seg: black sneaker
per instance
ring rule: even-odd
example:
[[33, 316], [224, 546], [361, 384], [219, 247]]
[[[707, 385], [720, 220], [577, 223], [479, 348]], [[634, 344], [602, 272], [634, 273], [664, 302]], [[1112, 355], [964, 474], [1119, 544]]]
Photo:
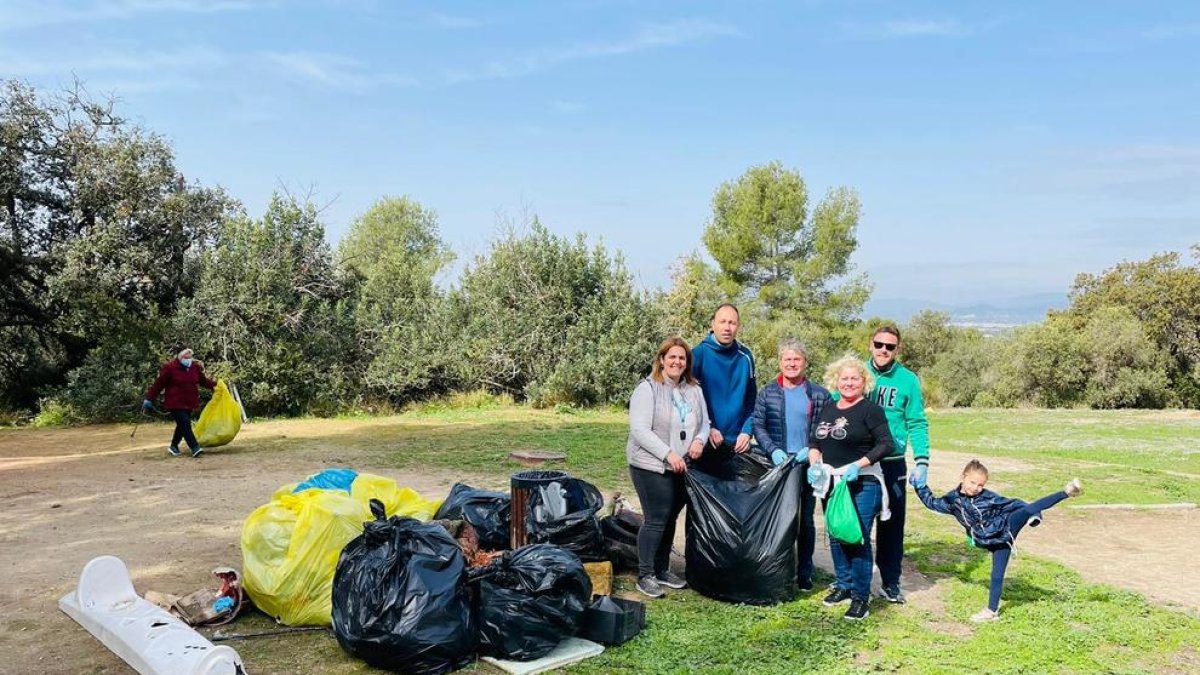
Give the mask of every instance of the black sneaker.
[[812, 582], [810, 579], [806, 580], [802, 579], [797, 581], [798, 589], [799, 591], [805, 593], [810, 592], [815, 589]]
[[651, 598], [660, 598], [664, 596], [664, 592], [658, 581], [652, 577], [648, 576], [639, 579], [636, 585], [636, 589], [644, 595]]
[[896, 586], [885, 586], [882, 590], [882, 595], [888, 602], [896, 604], [906, 604], [906, 599], [898, 585]]
[[823, 604], [826, 606], [833, 606], [851, 599], [851, 591], [848, 589], [844, 589], [835, 587], [823, 600]]
[[198, 447], [191, 449], [191, 457], [196, 458], [200, 456], [203, 452], [203, 448]]
[[852, 598], [850, 606], [844, 615], [844, 619], [855, 621], [863, 620], [869, 616], [869, 600], [866, 598]]
[[181, 456], [181, 452], [177, 446], [172, 445], [168, 447], [168, 452], [171, 456], [176, 457]]
[[665, 571], [667, 572], [656, 574], [656, 581], [662, 586], [674, 589], [684, 589], [687, 585], [686, 580], [673, 573], [670, 571]]

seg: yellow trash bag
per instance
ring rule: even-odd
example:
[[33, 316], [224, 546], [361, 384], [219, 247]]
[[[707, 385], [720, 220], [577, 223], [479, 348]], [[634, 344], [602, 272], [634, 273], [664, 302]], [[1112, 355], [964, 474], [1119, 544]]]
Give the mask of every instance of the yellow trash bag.
[[373, 520], [368, 501], [373, 498], [383, 502], [388, 516], [403, 515], [428, 520], [440, 505], [440, 500], [425, 500], [415, 491], [397, 486], [394, 480], [369, 474], [358, 474], [347, 493], [344, 489], [306, 489], [293, 494], [294, 484], [281, 487], [268, 503], [255, 510], [244, 522], [241, 539], [243, 558], [243, 585], [257, 607], [286, 625], [331, 625], [333, 578], [340, 553], [347, 543], [362, 533], [364, 522]]
[[369, 501], [373, 498], [383, 502], [387, 516], [398, 515], [410, 517], [424, 521], [430, 520], [440, 507], [443, 500], [426, 500], [416, 491], [408, 487], [400, 488], [393, 479], [370, 474], [359, 474], [351, 486], [351, 496], [367, 506], [369, 513]]
[[242, 419], [242, 407], [230, 392], [224, 380], [218, 380], [212, 397], [203, 410], [194, 428], [196, 439], [201, 447], [208, 448], [226, 445], [233, 440], [240, 430]]

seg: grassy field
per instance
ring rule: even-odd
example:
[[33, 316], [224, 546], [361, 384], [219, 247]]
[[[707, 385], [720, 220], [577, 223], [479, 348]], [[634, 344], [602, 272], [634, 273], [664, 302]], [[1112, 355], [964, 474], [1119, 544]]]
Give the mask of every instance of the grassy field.
[[[1094, 583], [1067, 566], [1024, 553], [1008, 579], [1002, 621], [977, 627], [967, 617], [985, 604], [989, 563], [985, 553], [963, 546], [961, 531], [947, 518], [929, 514], [910, 497], [909, 557], [925, 580], [924, 589], [903, 607], [874, 602], [869, 620], [855, 625], [841, 619], [841, 610], [822, 607], [819, 592], [768, 608], [728, 605], [683, 590], [648, 605], [649, 628], [634, 641], [569, 669], [573, 673], [730, 673], [821, 672], [1164, 673], [1200, 672], [1200, 618], [1194, 609], [1167, 609], [1133, 592]], [[282, 464], [297, 456], [318, 457], [329, 463], [462, 478], [483, 486], [503, 487], [517, 466], [506, 458], [513, 449], [554, 449], [567, 451], [566, 470], [605, 489], [631, 491], [623, 452], [627, 429], [623, 411], [540, 411], [487, 403], [472, 408], [432, 405], [395, 417], [321, 421], [321, 435], [305, 432], [306, 421], [261, 421], [226, 459], [252, 458], [262, 466]], [[1200, 500], [1200, 416], [1170, 412], [1014, 411], [945, 411], [932, 414], [935, 469], [941, 453], [976, 457], [1009, 468], [995, 473], [1008, 493], [1029, 499], [1059, 488], [1068, 477], [1079, 474], [1089, 488], [1077, 503], [1116, 502], [1146, 504]], [[375, 672], [342, 652], [330, 636], [317, 633], [233, 643], [254, 673], [358, 673]], [[238, 633], [271, 628], [269, 618], [255, 613], [237, 621]], [[1200, 560], [1200, 546], [1190, 539], [1168, 545], [1191, 547]], [[621, 577], [617, 589], [630, 591], [633, 579]], [[202, 467], [213, 467], [223, 457], [215, 453]], [[1092, 518], [1091, 512], [1075, 512], [1074, 518]]]
[[[1200, 619], [1156, 606], [1137, 594], [1083, 581], [1074, 571], [1056, 563], [1026, 557], [1006, 588], [1004, 621], [977, 627], [966, 618], [985, 603], [989, 561], [983, 553], [965, 548], [960, 535], [946, 536], [947, 527], [931, 527], [936, 517], [914, 508], [908, 554], [936, 590], [934, 601], [894, 608], [878, 603], [866, 624], [851, 624], [820, 604], [820, 592], [770, 608], [727, 605], [685, 591], [649, 605], [649, 630], [633, 642], [573, 668], [570, 672], [771, 672], [821, 670], [825, 672], [1065, 672], [1195, 672], [1200, 669]], [[1014, 494], [1028, 498], [1058, 489], [1070, 476], [1081, 476], [1089, 488], [1079, 503], [1100, 499], [1141, 504], [1200, 500], [1200, 419], [1161, 412], [1005, 411], [936, 411], [931, 418], [935, 449], [1029, 463]], [[568, 454], [567, 470], [607, 489], [630, 490], [623, 453], [627, 424], [621, 412], [580, 411], [567, 414], [500, 407], [484, 411], [432, 408], [405, 415], [405, 424], [372, 429], [346, 440], [400, 470], [439, 466], [494, 477], [494, 486], [502, 486], [515, 466], [505, 460], [514, 448], [561, 449]]]

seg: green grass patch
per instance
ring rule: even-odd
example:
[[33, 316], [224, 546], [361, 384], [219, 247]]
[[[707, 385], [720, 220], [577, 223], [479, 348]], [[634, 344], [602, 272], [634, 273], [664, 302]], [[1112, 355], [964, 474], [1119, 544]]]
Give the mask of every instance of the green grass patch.
[[[781, 672], [1008, 673], [1131, 673], [1186, 672], [1200, 661], [1200, 619], [1154, 606], [1137, 594], [1086, 582], [1069, 568], [1022, 553], [1011, 564], [1000, 622], [978, 626], [967, 619], [985, 604], [990, 564], [988, 553], [965, 547], [960, 527], [949, 518], [928, 514], [911, 499], [908, 554], [932, 585], [932, 599], [900, 607], [874, 602], [870, 619], [856, 624], [841, 619], [844, 608], [824, 608], [821, 591], [772, 607], [731, 606], [684, 590], [648, 604], [648, 629], [633, 641], [568, 669], [573, 673], [777, 673]], [[1072, 475], [1080, 475], [1089, 486], [1081, 501], [1136, 502], [1200, 501], [1199, 479], [1185, 475], [1200, 470], [1193, 450], [1200, 446], [1200, 422], [1147, 412], [1023, 411], [937, 411], [931, 416], [934, 451], [951, 450], [988, 458], [1013, 458], [1031, 463], [1033, 470], [997, 474], [1005, 493], [1029, 499], [1056, 490]], [[370, 419], [338, 432], [335, 440], [357, 459], [405, 470], [451, 469], [485, 486], [502, 487], [520, 466], [506, 457], [514, 449], [562, 450], [568, 455], [561, 468], [607, 489], [630, 489], [624, 452], [628, 421], [622, 410], [540, 410], [480, 401], [422, 407], [399, 416]], [[280, 637], [234, 645], [265, 672], [373, 673], [340, 650], [329, 636], [317, 634]], [[283, 438], [256, 443], [256, 452], [287, 451], [315, 440]], [[260, 616], [238, 625], [248, 631], [270, 620]], [[620, 577], [617, 589], [631, 591], [632, 578]], [[479, 664], [469, 670], [491, 672]]]

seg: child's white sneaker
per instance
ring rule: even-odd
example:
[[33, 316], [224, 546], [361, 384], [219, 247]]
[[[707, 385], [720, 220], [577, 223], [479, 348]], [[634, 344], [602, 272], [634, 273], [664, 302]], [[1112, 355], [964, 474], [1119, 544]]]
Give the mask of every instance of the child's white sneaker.
[[994, 621], [999, 618], [999, 613], [986, 607], [977, 613], [971, 616], [970, 619], [972, 622], [979, 623]]
[[1082, 486], [1080, 480], [1077, 478], [1073, 478], [1064, 488], [1064, 490], [1069, 497], [1075, 497], [1082, 493]]

